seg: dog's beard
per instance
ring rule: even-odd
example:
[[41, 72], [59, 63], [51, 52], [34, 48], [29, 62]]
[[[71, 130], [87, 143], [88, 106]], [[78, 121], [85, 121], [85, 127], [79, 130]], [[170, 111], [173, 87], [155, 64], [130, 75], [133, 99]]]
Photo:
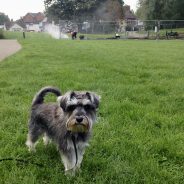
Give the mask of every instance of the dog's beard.
[[88, 120], [86, 116], [81, 123], [79, 123], [74, 119], [69, 119], [66, 124], [67, 130], [75, 133], [84, 133], [89, 131], [90, 127], [89, 121]]

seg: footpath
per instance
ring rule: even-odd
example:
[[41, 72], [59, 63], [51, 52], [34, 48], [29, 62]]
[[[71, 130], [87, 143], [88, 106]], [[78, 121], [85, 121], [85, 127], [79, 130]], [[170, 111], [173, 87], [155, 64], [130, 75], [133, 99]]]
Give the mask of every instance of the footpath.
[[0, 40], [0, 61], [1, 61], [7, 57], [15, 53], [21, 49], [21, 45], [19, 44], [17, 40], [2, 40], [4, 39]]

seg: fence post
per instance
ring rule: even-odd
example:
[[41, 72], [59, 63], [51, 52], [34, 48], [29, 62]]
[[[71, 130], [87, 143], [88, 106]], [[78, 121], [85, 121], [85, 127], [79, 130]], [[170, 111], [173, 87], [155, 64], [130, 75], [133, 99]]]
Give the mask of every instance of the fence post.
[[23, 31], [23, 37], [25, 40], [25, 31]]
[[156, 36], [156, 40], [160, 39], [159, 38], [160, 24], [160, 20], [158, 20], [157, 19], [155, 28]]

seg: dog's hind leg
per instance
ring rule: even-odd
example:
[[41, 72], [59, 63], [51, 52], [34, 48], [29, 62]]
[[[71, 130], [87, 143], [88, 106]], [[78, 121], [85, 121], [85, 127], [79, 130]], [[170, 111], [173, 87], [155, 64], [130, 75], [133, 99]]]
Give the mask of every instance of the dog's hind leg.
[[45, 146], [47, 146], [51, 141], [48, 135], [46, 134], [48, 133], [44, 133], [43, 140]]
[[29, 134], [31, 133], [28, 133], [27, 138], [26, 144], [27, 146], [29, 151], [32, 152], [36, 152], [35, 146], [37, 145], [33, 142], [31, 137], [33, 137]]
[[30, 126], [29, 131], [27, 138], [26, 144], [28, 147], [29, 151], [33, 151], [35, 152], [36, 150], [35, 148], [36, 144], [37, 139], [38, 141], [39, 136], [43, 134], [43, 130], [42, 130], [39, 128], [35, 126], [30, 127], [32, 126]]

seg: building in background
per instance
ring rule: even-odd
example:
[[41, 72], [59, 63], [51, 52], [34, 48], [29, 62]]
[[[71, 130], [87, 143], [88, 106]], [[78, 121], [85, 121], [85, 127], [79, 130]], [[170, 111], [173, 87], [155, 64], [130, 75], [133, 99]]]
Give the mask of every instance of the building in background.
[[1, 31], [2, 30], [6, 30], [6, 28], [5, 24], [1, 25], [0, 26]]
[[124, 19], [123, 23], [124, 25], [125, 31], [133, 31], [137, 30], [137, 24], [138, 20], [136, 16], [132, 10], [131, 10], [129, 5], [124, 5], [123, 7]]
[[133, 11], [131, 10], [129, 5], [124, 5], [123, 8], [124, 15], [124, 19], [127, 21], [133, 21], [137, 20], [137, 18]]
[[26, 31], [41, 32], [43, 29], [43, 22], [45, 18], [45, 15], [43, 13], [39, 12], [37, 13], [28, 13], [24, 16], [21, 18], [23, 23], [24, 23], [26, 27]]
[[17, 23], [14, 23], [10, 26], [9, 31], [11, 31], [15, 32], [20, 31], [18, 32], [24, 31], [24, 28], [22, 27]]

